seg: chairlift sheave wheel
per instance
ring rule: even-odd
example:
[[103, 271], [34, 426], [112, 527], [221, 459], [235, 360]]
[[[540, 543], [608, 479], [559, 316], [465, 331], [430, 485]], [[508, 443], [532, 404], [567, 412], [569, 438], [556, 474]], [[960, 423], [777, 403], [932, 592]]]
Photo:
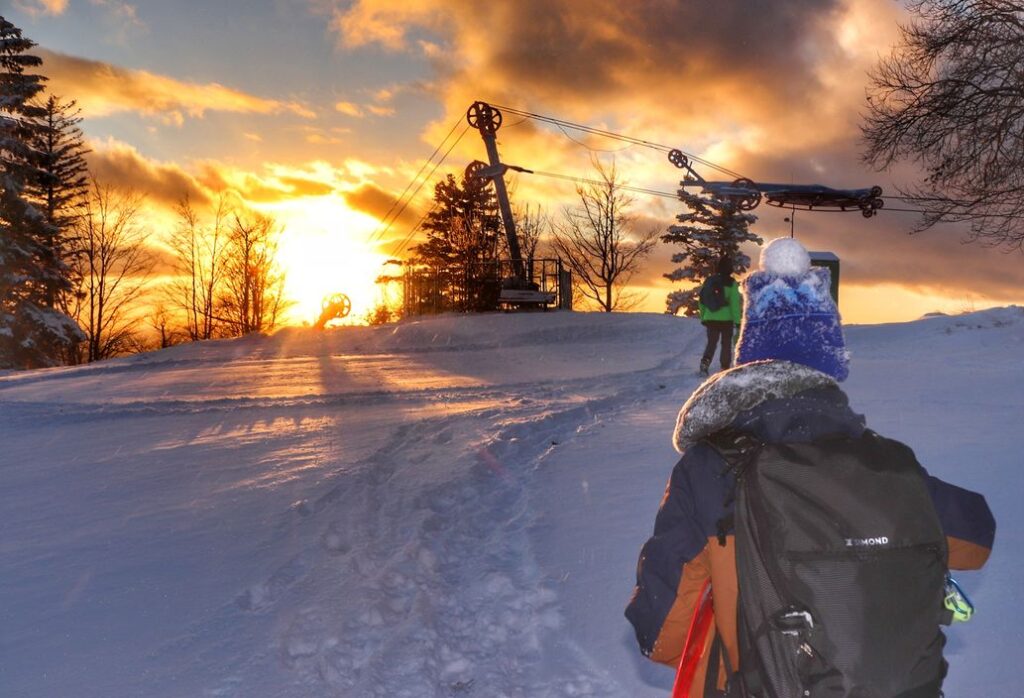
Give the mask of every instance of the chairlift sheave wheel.
[[322, 302], [322, 311], [326, 312], [331, 310], [331, 318], [344, 318], [351, 312], [351, 302], [346, 294], [338, 293], [324, 298]]
[[466, 180], [469, 181], [480, 177], [480, 171], [487, 167], [487, 164], [479, 160], [474, 160], [466, 166], [464, 174]]
[[861, 210], [863, 217], [870, 218], [876, 215], [879, 209], [883, 209], [885, 201], [880, 197], [878, 198], [874, 198], [861, 204]]
[[742, 187], [748, 189], [751, 193], [748, 195], [738, 198], [737, 202], [737, 206], [740, 210], [747, 211], [755, 209], [761, 203], [762, 195], [754, 183], [750, 178], [737, 178], [733, 183], [733, 187]]
[[668, 159], [675, 167], [682, 169], [686, 168], [689, 164], [687, 156], [677, 149], [672, 149], [668, 154]]
[[472, 127], [476, 128], [482, 132], [493, 134], [499, 129], [502, 124], [503, 118], [501, 111], [482, 101], [477, 101], [472, 104], [467, 111], [467, 121]]

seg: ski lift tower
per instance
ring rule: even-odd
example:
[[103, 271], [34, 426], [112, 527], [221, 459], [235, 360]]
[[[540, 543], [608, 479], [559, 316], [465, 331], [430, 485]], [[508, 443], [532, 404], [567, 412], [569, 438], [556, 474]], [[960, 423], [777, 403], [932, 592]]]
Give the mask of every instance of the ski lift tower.
[[508, 245], [515, 282], [524, 287], [528, 280], [516, 233], [515, 224], [504, 178], [505, 173], [510, 169], [527, 172], [526, 169], [501, 163], [498, 153], [495, 134], [502, 124], [503, 117], [501, 111], [484, 102], [476, 101], [467, 110], [467, 123], [479, 131], [485, 144], [490, 164], [474, 161], [467, 169], [467, 175], [488, 178], [493, 181]]

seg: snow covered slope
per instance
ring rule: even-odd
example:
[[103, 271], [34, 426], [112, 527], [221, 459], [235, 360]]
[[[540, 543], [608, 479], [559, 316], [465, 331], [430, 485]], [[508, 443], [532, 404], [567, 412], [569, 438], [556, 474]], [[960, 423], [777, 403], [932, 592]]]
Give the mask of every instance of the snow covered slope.
[[[204, 343], [83, 367], [0, 376], [0, 696], [292, 697], [585, 696], [641, 698], [667, 695], [673, 673], [640, 657], [622, 611], [631, 588], [637, 551], [648, 534], [674, 456], [669, 439], [677, 409], [699, 382], [694, 370], [704, 338], [699, 323], [656, 315], [546, 313], [437, 318], [387, 327], [283, 331], [273, 336]], [[898, 325], [851, 327], [846, 331], [854, 359], [847, 391], [875, 429], [910, 443], [933, 473], [986, 494], [1001, 526], [987, 570], [961, 578], [980, 609], [976, 620], [949, 632], [947, 696], [1024, 696], [1016, 665], [1024, 629], [1024, 609], [1017, 599], [1024, 546], [1019, 434], [1024, 408], [1024, 310], [1009, 308]]]

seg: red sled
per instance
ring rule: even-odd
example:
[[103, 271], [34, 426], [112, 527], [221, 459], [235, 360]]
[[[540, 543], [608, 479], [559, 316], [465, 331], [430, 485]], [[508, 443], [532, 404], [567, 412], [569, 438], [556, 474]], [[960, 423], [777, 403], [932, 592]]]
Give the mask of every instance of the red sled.
[[703, 698], [699, 696], [691, 696], [690, 689], [695, 675], [703, 655], [709, 630], [713, 624], [714, 617], [710, 579], [704, 581], [704, 583], [698, 596], [672, 690], [671, 698]]

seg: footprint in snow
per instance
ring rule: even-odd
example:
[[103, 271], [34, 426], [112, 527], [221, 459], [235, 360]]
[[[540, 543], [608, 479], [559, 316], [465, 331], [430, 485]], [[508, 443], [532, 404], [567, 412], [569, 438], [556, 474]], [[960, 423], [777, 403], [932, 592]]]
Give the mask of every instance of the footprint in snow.
[[235, 603], [242, 610], [252, 612], [261, 611], [273, 605], [287, 589], [306, 575], [308, 569], [305, 561], [297, 557], [281, 567], [266, 581], [252, 585], [236, 597]]

